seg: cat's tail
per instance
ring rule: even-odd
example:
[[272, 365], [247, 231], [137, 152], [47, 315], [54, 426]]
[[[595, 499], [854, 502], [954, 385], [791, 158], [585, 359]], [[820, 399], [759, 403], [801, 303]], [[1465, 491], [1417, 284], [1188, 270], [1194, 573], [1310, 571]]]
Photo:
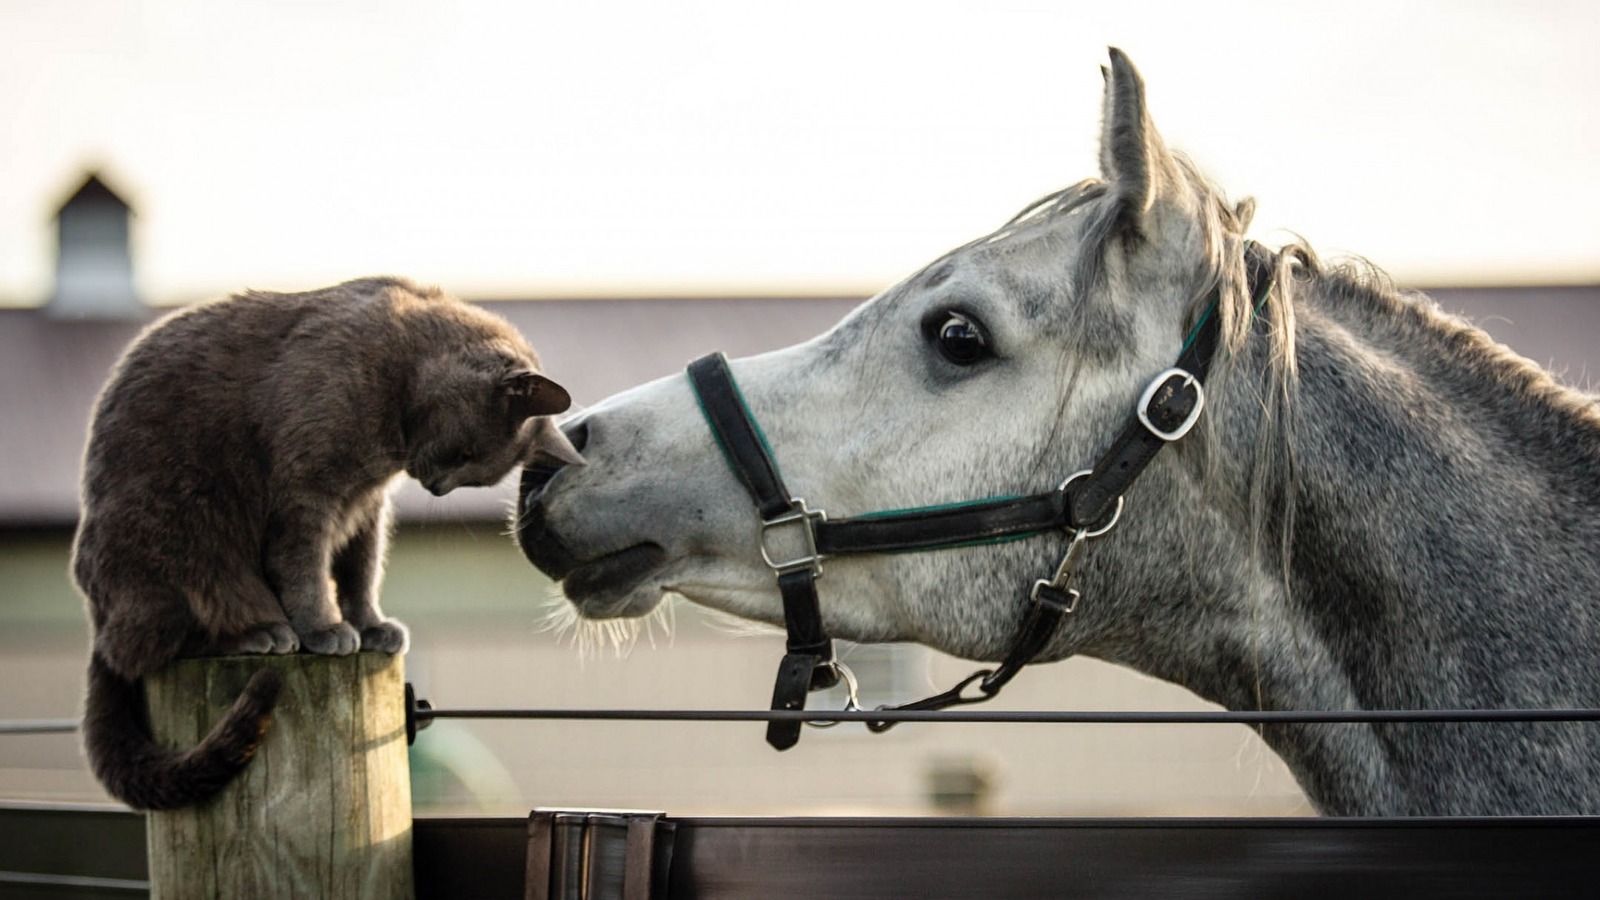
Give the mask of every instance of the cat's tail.
[[268, 725], [283, 682], [280, 672], [267, 667], [255, 672], [227, 714], [198, 745], [186, 751], [166, 749], [153, 740], [143, 681], [123, 679], [96, 653], [91, 655], [82, 739], [93, 773], [111, 794], [136, 809], [161, 810], [195, 805], [219, 791], [245, 767], [255, 754]]

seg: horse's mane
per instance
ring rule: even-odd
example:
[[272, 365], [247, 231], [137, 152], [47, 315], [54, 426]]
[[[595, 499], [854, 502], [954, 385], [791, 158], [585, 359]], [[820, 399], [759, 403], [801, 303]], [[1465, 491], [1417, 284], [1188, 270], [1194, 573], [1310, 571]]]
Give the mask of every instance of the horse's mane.
[[1373, 317], [1381, 318], [1388, 329], [1406, 332], [1412, 339], [1429, 341], [1438, 358], [1449, 358], [1461, 371], [1486, 388], [1497, 389], [1519, 400], [1523, 410], [1541, 417], [1552, 417], [1566, 442], [1588, 451], [1589, 458], [1600, 458], [1600, 408], [1594, 396], [1560, 382], [1555, 374], [1497, 341], [1463, 317], [1447, 312], [1425, 293], [1399, 289], [1387, 273], [1362, 257], [1343, 257], [1324, 264], [1303, 241], [1292, 248], [1306, 280], [1334, 306], [1358, 307]]

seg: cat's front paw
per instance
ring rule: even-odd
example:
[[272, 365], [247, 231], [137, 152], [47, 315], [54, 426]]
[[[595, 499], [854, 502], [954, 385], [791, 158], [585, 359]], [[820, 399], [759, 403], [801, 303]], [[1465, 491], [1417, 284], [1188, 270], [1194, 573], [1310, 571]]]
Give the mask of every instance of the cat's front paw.
[[360, 645], [362, 650], [370, 650], [393, 654], [404, 653], [409, 643], [409, 634], [407, 628], [400, 622], [390, 619], [362, 629], [360, 636]]
[[353, 627], [344, 622], [339, 622], [327, 628], [300, 634], [301, 646], [307, 651], [314, 654], [343, 656], [356, 652], [361, 646], [361, 637]]
[[257, 634], [263, 634], [268, 642], [267, 648], [264, 652], [277, 655], [286, 654], [297, 652], [300, 646], [300, 638], [287, 623], [272, 623], [257, 630]]
[[300, 646], [300, 639], [287, 623], [271, 623], [258, 626], [250, 629], [231, 642], [225, 642], [218, 644], [215, 651], [225, 654], [241, 654], [282, 655], [296, 652]]

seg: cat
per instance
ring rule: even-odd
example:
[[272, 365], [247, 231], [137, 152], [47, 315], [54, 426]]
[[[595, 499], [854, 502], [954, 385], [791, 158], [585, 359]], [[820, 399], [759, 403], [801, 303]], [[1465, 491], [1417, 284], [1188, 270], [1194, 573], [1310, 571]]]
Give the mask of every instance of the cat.
[[80, 519], [73, 546], [72, 575], [86, 601], [93, 631], [83, 729], [84, 748], [93, 772], [111, 794], [136, 809], [170, 809], [196, 804], [222, 788], [254, 755], [281, 688], [281, 676], [269, 667], [255, 673], [227, 715], [199, 745], [186, 752], [165, 750], [151, 736], [142, 679], [184, 655], [403, 652], [409, 639], [404, 625], [383, 615], [377, 600], [390, 524], [388, 492], [403, 471], [439, 497], [458, 487], [494, 485], [517, 464], [538, 456], [581, 463], [582, 457], [548, 417], [569, 408], [568, 392], [540, 373], [536, 354], [507, 322], [476, 307], [401, 279], [380, 276], [304, 293], [245, 292], [178, 312], [152, 325], [131, 344], [96, 401], [83, 463]]

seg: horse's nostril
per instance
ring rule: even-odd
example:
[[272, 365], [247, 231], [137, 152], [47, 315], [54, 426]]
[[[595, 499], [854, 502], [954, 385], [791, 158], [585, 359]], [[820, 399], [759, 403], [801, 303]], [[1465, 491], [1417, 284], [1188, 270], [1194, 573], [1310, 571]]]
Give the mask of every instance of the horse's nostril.
[[558, 463], [549, 462], [542, 460], [535, 460], [524, 465], [520, 485], [520, 489], [524, 502], [539, 495], [554, 477], [564, 466]]

